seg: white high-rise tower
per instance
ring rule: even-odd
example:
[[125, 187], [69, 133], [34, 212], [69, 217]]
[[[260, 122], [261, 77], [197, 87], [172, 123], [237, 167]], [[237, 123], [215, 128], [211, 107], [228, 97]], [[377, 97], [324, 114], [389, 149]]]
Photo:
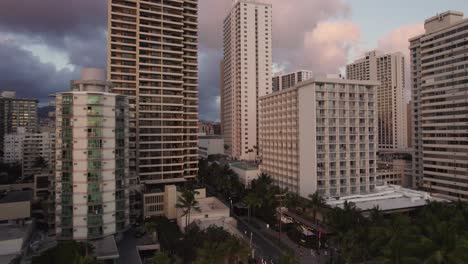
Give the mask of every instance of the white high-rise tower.
[[250, 0], [238, 0], [233, 2], [232, 8], [224, 21], [224, 52], [223, 67], [222, 94], [223, 132], [228, 154], [237, 159], [250, 160], [256, 159], [258, 147], [258, 97], [271, 93], [272, 47], [272, 5]]

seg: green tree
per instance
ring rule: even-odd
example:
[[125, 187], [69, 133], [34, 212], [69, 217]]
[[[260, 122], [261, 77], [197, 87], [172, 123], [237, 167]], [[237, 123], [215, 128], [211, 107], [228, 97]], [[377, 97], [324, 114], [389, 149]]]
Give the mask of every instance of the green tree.
[[150, 221], [145, 223], [145, 230], [150, 234], [152, 238], [152, 242], [155, 243], [157, 242], [157, 225], [154, 221]]
[[172, 262], [169, 256], [166, 252], [162, 251], [160, 251], [155, 254], [153, 263], [156, 264], [171, 264]]
[[196, 191], [192, 189], [184, 189], [178, 199], [178, 201], [175, 208], [179, 208], [183, 210], [183, 212], [182, 216], [186, 216], [186, 221], [185, 227], [186, 229], [190, 222], [190, 220], [191, 213], [194, 209], [196, 211], [200, 211], [200, 209], [198, 205], [198, 202], [195, 197], [196, 194], [200, 194]]
[[322, 212], [326, 205], [325, 199], [317, 192], [313, 193], [315, 194], [311, 194], [307, 197], [309, 197], [309, 200], [306, 206], [312, 210], [312, 215], [314, 222], [317, 222], [317, 212]]
[[279, 264], [297, 264], [299, 263], [293, 254], [289, 253], [288, 254], [282, 255], [279, 260]]
[[255, 208], [258, 208], [262, 206], [261, 200], [256, 193], [250, 191], [244, 199], [244, 203], [247, 205], [248, 209], [248, 218], [250, 223], [251, 215], [254, 215], [255, 211]]

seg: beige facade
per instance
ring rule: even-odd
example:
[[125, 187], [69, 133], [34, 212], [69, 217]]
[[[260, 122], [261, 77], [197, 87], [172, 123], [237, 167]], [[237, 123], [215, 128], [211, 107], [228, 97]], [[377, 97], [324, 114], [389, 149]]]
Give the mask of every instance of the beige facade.
[[272, 91], [274, 92], [293, 87], [298, 83], [305, 81], [312, 78], [313, 76], [313, 72], [311, 71], [301, 70], [299, 71], [285, 74], [281, 73], [279, 74], [275, 74], [272, 79]]
[[344, 195], [367, 193], [373, 191], [376, 183], [377, 117], [376, 94], [376, 88], [379, 83], [374, 81], [356, 81], [315, 77], [310, 80], [304, 82], [293, 88], [273, 93], [260, 98], [260, 149], [262, 162], [260, 167], [261, 171], [271, 176], [278, 186], [300, 194], [303, 198], [317, 191], [321, 194], [328, 197], [336, 197]]
[[[44, 169], [51, 169], [55, 167], [55, 131], [53, 132], [31, 133], [27, 133], [24, 135], [23, 148], [22, 171], [22, 177], [32, 177], [36, 174], [38, 174]], [[40, 164], [40, 160], [44, 160], [44, 164]]]
[[455, 11], [448, 11], [425, 20], [425, 33], [410, 39], [411, 61], [411, 80], [413, 100], [413, 146], [415, 152], [413, 164], [413, 172], [417, 186], [423, 187], [433, 194], [447, 199], [468, 201], [468, 139], [467, 135], [468, 127], [468, 72], [467, 55], [468, 19], [463, 19], [463, 13]]
[[[109, 26], [108, 45], [108, 79], [114, 83], [113, 92], [128, 96], [130, 112], [130, 147], [131, 151], [130, 162], [131, 206], [132, 219], [136, 219], [142, 214], [141, 205], [138, 199], [140, 190], [146, 193], [150, 190], [164, 188], [165, 184], [181, 182], [195, 178], [198, 171], [198, 61], [198, 0], [175, 0], [155, 1], [133, 0], [109, 0], [108, 13]], [[139, 184], [143, 184], [145, 188], [139, 188]]]
[[247, 160], [256, 160], [258, 149], [258, 103], [257, 99], [261, 96], [271, 93], [272, 45], [272, 5], [250, 0], [239, 0], [233, 2], [233, 6], [224, 21], [224, 58], [222, 88], [222, 125], [225, 144], [229, 147], [225, 153], [236, 159]]
[[129, 223], [129, 194], [128, 188], [129, 158], [128, 99], [124, 96], [108, 92], [112, 84], [106, 81], [104, 71], [97, 69], [83, 69], [80, 81], [72, 81], [72, 91], [56, 94], [56, 165], [55, 188], [56, 216], [56, 233], [58, 239], [71, 239], [80, 240], [100, 238], [124, 231]]
[[405, 77], [405, 59], [402, 53], [381, 54], [376, 51], [366, 52], [365, 57], [346, 66], [347, 79], [356, 80], [367, 80], [378, 81], [381, 83], [377, 90], [377, 95], [378, 113], [379, 117], [378, 121], [379, 129], [378, 135], [379, 149], [404, 149], [408, 147], [407, 130], [407, 113], [405, 96], [406, 92]]

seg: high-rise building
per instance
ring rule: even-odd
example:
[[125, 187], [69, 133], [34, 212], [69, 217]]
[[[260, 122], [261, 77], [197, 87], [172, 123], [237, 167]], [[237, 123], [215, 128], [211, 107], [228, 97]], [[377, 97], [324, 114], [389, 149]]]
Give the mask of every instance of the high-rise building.
[[379, 130], [378, 135], [379, 149], [404, 149], [408, 147], [407, 140], [407, 113], [405, 96], [406, 92], [405, 77], [405, 58], [400, 52], [389, 54], [380, 54], [376, 51], [366, 52], [365, 57], [346, 66], [347, 75], [347, 79], [356, 80], [367, 80], [378, 81], [381, 83], [377, 90], [378, 113], [379, 117], [378, 120]]
[[468, 35], [468, 19], [464, 19], [462, 12], [448, 11], [425, 20], [425, 33], [410, 39], [412, 101], [413, 105], [413, 147], [415, 151], [413, 163], [413, 172], [416, 184], [423, 187], [435, 195], [454, 200], [460, 199], [468, 202], [468, 173], [467, 168], [468, 160], [467, 151], [468, 139], [467, 135], [468, 125], [468, 72], [467, 55], [468, 45], [466, 39]]
[[3, 142], [4, 149], [3, 158], [3, 163], [8, 164], [21, 164], [23, 159], [23, 142], [25, 137], [26, 131], [25, 133], [25, 128], [17, 128], [16, 133], [13, 133], [4, 135]]
[[[198, 57], [197, 53], [198, 37], [198, 0], [165, 0], [161, 1], [127, 0], [109, 0], [108, 14], [109, 18], [108, 57], [108, 79], [114, 83], [113, 92], [128, 96], [130, 108], [130, 143], [132, 154], [130, 163], [131, 185], [143, 184], [145, 195], [156, 195], [158, 199], [164, 199], [164, 185], [184, 182], [196, 177], [198, 170]], [[153, 210], [144, 210], [152, 215], [164, 214], [163, 206]], [[138, 208], [132, 206], [132, 215], [138, 217]]]
[[109, 93], [112, 84], [106, 80], [104, 71], [99, 69], [84, 69], [81, 74], [81, 80], [72, 81], [72, 91], [56, 94], [56, 140], [55, 215], [56, 235], [58, 239], [70, 239], [81, 240], [102, 238], [124, 231], [129, 224], [129, 193], [128, 189], [129, 155], [128, 100], [125, 96]]
[[293, 88], [278, 91], [260, 98], [260, 139], [261, 171], [271, 176], [275, 183], [281, 187], [297, 193], [304, 197], [317, 191], [322, 195], [328, 197], [337, 197], [346, 195], [367, 193], [373, 191], [376, 183], [377, 119], [376, 93], [378, 82], [374, 81], [363, 81], [318, 77], [314, 77], [309, 80], [298, 84]]
[[16, 98], [16, 93], [14, 92], [5, 91], [0, 94], [0, 157], [3, 157], [3, 152], [4, 148], [3, 146], [4, 136], [8, 134], [13, 134], [17, 133], [18, 128], [24, 128], [26, 132], [37, 132], [37, 108], [38, 102], [36, 99], [32, 99]]
[[225, 143], [228, 147], [226, 153], [236, 159], [253, 160], [257, 157], [258, 147], [258, 98], [271, 92], [272, 46], [272, 6], [252, 0], [238, 0], [233, 2], [233, 6], [224, 21], [224, 58], [222, 87], [222, 111], [223, 132]]
[[312, 71], [300, 70], [300, 71], [284, 74], [275, 74], [272, 79], [272, 91], [274, 92], [293, 87], [298, 83], [299, 83], [312, 78], [313, 77], [313, 73]]

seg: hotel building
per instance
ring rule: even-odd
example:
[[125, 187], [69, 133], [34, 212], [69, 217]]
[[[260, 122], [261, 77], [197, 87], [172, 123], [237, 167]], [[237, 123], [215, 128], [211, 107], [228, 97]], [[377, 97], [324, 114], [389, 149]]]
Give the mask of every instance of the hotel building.
[[377, 90], [378, 117], [378, 127], [379, 125], [378, 135], [379, 149], [406, 149], [408, 146], [407, 135], [407, 112], [405, 96], [406, 92], [405, 77], [405, 59], [402, 53], [380, 54], [376, 51], [372, 51], [365, 54], [366, 56], [346, 66], [347, 79], [354, 80], [367, 80], [378, 81], [381, 83]]
[[293, 87], [298, 83], [312, 78], [313, 76], [313, 72], [311, 71], [301, 70], [296, 72], [284, 74], [275, 74], [272, 79], [272, 91], [274, 92]]
[[57, 239], [65, 239], [84, 240], [100, 238], [116, 234], [125, 230], [129, 224], [129, 193], [128, 189], [129, 157], [128, 100], [125, 96], [109, 93], [112, 84], [106, 80], [104, 71], [97, 69], [84, 69], [81, 74], [81, 79], [77, 81], [72, 81], [72, 91], [56, 94], [56, 164], [55, 187], [55, 225]]
[[259, 145], [258, 138], [259, 131], [258, 124], [258, 97], [271, 93], [272, 45], [272, 4], [265, 4], [252, 0], [236, 0], [224, 21], [224, 57], [222, 66], [223, 72], [221, 106], [223, 135], [227, 149], [226, 153], [236, 159], [247, 160], [256, 160]]
[[425, 33], [410, 39], [411, 73], [411, 82], [413, 101], [413, 147], [415, 151], [413, 163], [413, 175], [415, 175], [416, 186], [421, 186], [433, 194], [447, 199], [468, 201], [468, 132], [468, 43], [468, 19], [464, 19], [462, 12], [448, 11], [425, 20]]
[[376, 183], [377, 119], [376, 92], [379, 83], [375, 81], [363, 81], [315, 77], [290, 88], [261, 97], [259, 101], [260, 109], [260, 121], [259, 125], [260, 139], [261, 171], [271, 176], [276, 184], [283, 188], [287, 188], [305, 197], [318, 191], [322, 195], [328, 197], [337, 197], [346, 195], [367, 193], [373, 191]]
[[198, 171], [198, 53], [198, 0], [159, 0], [155, 1], [141, 0], [109, 0], [108, 16], [109, 22], [108, 55], [108, 79], [114, 84], [112, 92], [128, 96], [130, 115], [130, 145], [131, 149], [130, 170], [132, 190], [132, 219], [138, 217], [141, 211], [148, 212], [147, 216], [164, 214], [164, 206], [148, 208], [142, 211], [138, 204], [139, 183], [143, 184], [144, 201], [145, 197], [164, 200], [164, 185], [184, 182], [195, 178]]

